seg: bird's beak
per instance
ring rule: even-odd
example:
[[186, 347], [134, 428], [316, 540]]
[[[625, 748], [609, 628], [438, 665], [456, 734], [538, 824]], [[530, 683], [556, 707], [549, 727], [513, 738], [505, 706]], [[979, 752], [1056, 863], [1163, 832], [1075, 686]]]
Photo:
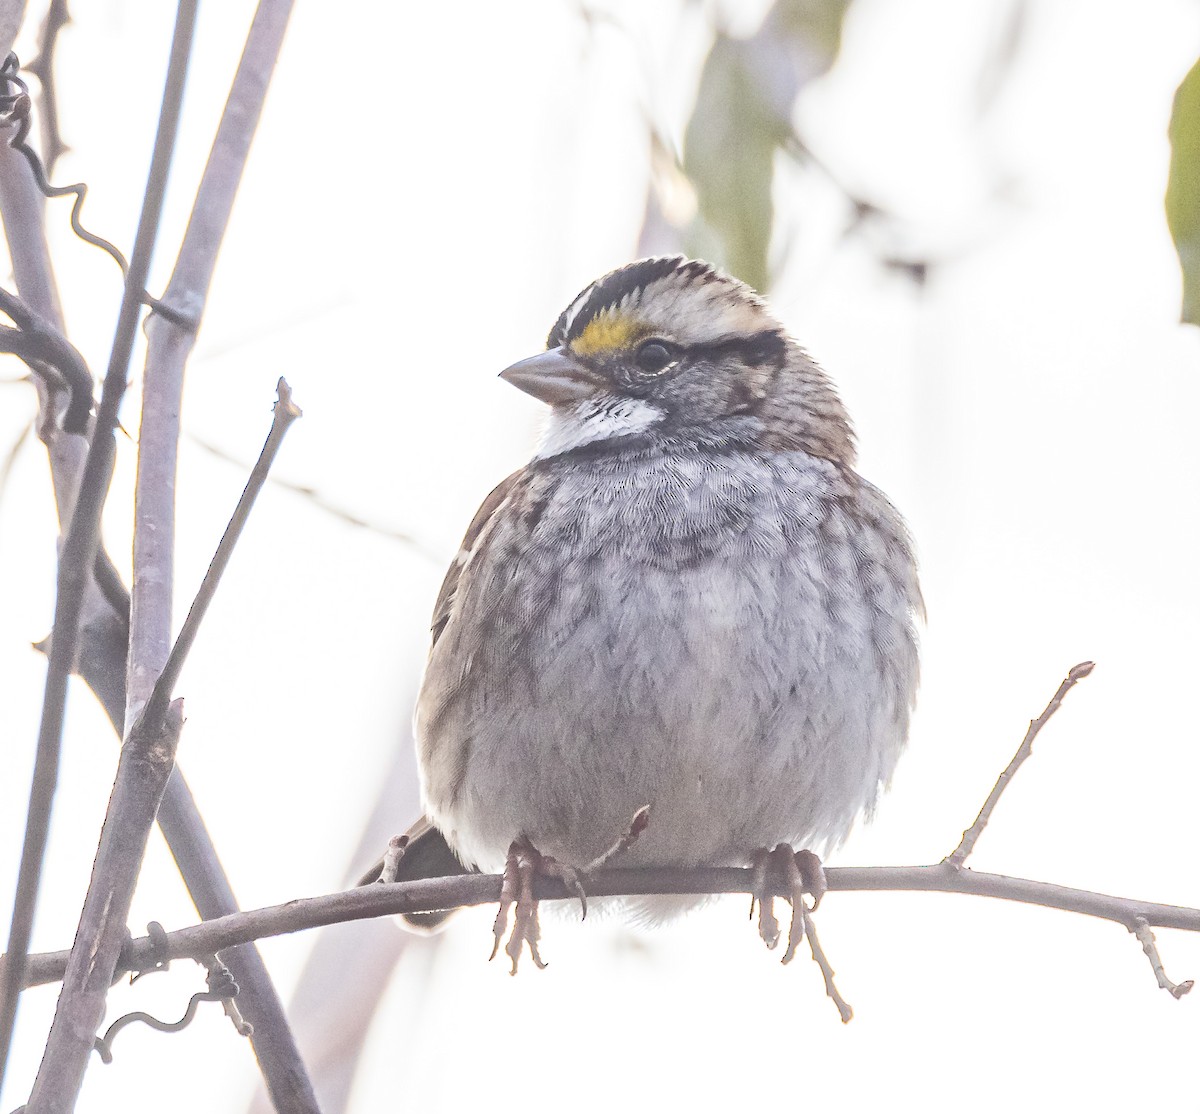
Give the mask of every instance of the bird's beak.
[[602, 381], [560, 346], [515, 363], [500, 373], [500, 377], [523, 391], [552, 406], [571, 403], [590, 397], [602, 386]]

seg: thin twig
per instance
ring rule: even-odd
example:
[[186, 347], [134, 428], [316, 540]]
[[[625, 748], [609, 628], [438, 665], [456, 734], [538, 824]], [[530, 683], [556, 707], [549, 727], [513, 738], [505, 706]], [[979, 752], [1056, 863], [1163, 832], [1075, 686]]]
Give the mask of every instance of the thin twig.
[[124, 394], [135, 330], [157, 230], [178, 123], [197, 0], [181, 0], [149, 175], [96, 422], [70, 524], [60, 556], [54, 625], [23, 847], [9, 940], [10, 960], [0, 984], [0, 1086], [4, 1078], [40, 883], [59, 764], [68, 679], [76, 659], [80, 614], [99, 542], [100, 519], [111, 478], [119, 405]]
[[277, 384], [277, 397], [272, 425], [259, 457], [246, 484], [164, 666], [156, 681], [141, 717], [150, 723], [155, 723], [164, 715], [183, 666], [259, 493], [266, 481], [272, 464], [293, 421], [302, 416], [302, 411], [293, 403], [289, 386], [281, 377]]
[[1041, 714], [1030, 723], [1022, 743], [1007, 767], [1000, 775], [972, 825], [965, 831], [958, 845], [943, 861], [954, 868], [962, 867], [988, 823], [998, 801], [1022, 763], [1031, 755], [1033, 743], [1039, 732], [1059, 708], [1068, 692], [1080, 681], [1092, 672], [1095, 663], [1087, 661], [1073, 667]]
[[[119, 971], [144, 969], [163, 959], [193, 958], [258, 939], [354, 920], [497, 903], [500, 897], [502, 876], [472, 874], [357, 888], [234, 914], [169, 933], [160, 948], [150, 936], [131, 939], [122, 953]], [[940, 865], [825, 869], [829, 892], [940, 892], [996, 898], [1066, 911], [1110, 921], [1131, 929], [1140, 917], [1152, 926], [1200, 932], [1200, 909], [1149, 902], [1061, 886], [1051, 883]], [[755, 874], [751, 868], [608, 868], [589, 877], [589, 894], [594, 897], [667, 894], [752, 894]], [[67, 952], [31, 956], [30, 986], [62, 978]], [[577, 900], [572, 889], [561, 880], [537, 876], [533, 895], [539, 900]]]
[[[315, 487], [272, 475], [271, 484], [296, 494], [320, 511], [347, 524], [408, 546], [419, 556], [440, 567], [444, 567], [448, 560], [447, 555], [413, 535], [361, 516], [342, 506], [319, 492]], [[221, 461], [243, 468], [243, 462], [216, 445], [194, 434], [187, 434], [189, 440]]]
[[1168, 991], [1174, 998], [1178, 999], [1193, 990], [1194, 980], [1190, 979], [1178, 984], [1174, 983], [1166, 974], [1152, 929], [1144, 916], [1137, 916], [1129, 930], [1135, 935], [1149, 961], [1159, 987]]
[[390, 838], [388, 847], [384, 854], [380, 877], [376, 880], [376, 884], [390, 884], [396, 881], [399, 868], [404, 856], [409, 840], [409, 835], [395, 835]]
[[811, 913], [801, 900], [798, 912], [802, 918], [804, 933], [807, 937], [813, 959], [821, 970], [827, 995], [834, 1003], [838, 1010], [843, 1023], [849, 1023], [853, 1017], [853, 1010], [841, 995], [836, 986], [834, 979], [835, 973], [820, 943], [816, 933]]
[[649, 805], [644, 805], [636, 811], [625, 831], [614, 844], [581, 869], [584, 874], [600, 869], [620, 855], [636, 842], [649, 823], [651, 812]]

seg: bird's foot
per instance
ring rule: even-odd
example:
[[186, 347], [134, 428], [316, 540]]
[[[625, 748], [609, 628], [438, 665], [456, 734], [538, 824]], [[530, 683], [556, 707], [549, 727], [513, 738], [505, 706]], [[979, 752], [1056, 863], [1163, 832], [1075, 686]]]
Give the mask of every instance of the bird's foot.
[[[763, 849], [754, 854], [752, 864], [754, 873], [750, 915], [752, 920], [757, 906], [759, 935], [771, 950], [777, 946], [782, 932], [773, 908], [775, 892], [781, 891], [792, 907], [787, 946], [781, 962], [788, 963], [794, 958], [797, 947], [804, 939], [806, 914], [815, 911], [827, 888], [823, 867], [817, 855], [808, 850], [794, 851], [788, 844], [779, 844], [773, 850]], [[804, 904], [804, 893], [812, 897], [811, 907]]]
[[511, 974], [516, 975], [523, 948], [527, 945], [533, 962], [540, 970], [548, 966], [541, 958], [538, 946], [540, 935], [538, 904], [533, 892], [535, 876], [539, 874], [561, 880], [579, 899], [583, 916], [587, 914], [587, 902], [580, 871], [538, 851], [527, 838], [521, 837], [511, 844], [504, 869], [499, 909], [493, 926], [494, 944], [490, 959], [496, 958], [508, 927], [509, 910], [513, 909], [513, 928], [504, 949], [512, 964]]
[[536, 875], [558, 879], [579, 900], [582, 918], [586, 919], [588, 908], [584, 880], [587, 873], [605, 866], [633, 844], [645, 829], [649, 820], [649, 806], [643, 806], [635, 814], [626, 830], [615, 843], [581, 869], [570, 866], [537, 850], [529, 839], [523, 836], [510, 845], [503, 875], [500, 903], [493, 927], [494, 944], [490, 959], [494, 959], [508, 930], [509, 910], [514, 912], [513, 926], [504, 950], [512, 963], [511, 974], [516, 975], [523, 948], [527, 945], [536, 967], [545, 968], [539, 949], [540, 930], [537, 900], [533, 894]]

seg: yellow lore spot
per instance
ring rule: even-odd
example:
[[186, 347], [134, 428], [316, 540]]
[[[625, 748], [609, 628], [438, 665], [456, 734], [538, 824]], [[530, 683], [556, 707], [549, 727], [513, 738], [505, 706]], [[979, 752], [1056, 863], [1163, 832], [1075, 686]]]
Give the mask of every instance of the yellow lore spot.
[[645, 323], [631, 317], [610, 310], [602, 312], [590, 321], [570, 346], [575, 354], [581, 356], [596, 356], [628, 349], [639, 339], [651, 335], [652, 331]]

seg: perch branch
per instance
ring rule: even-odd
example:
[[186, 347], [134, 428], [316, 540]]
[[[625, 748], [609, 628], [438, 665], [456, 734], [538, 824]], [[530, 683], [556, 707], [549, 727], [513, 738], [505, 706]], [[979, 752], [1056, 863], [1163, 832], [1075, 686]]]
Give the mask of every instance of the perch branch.
[[[500, 897], [501, 875], [468, 875], [367, 886], [229, 915], [168, 933], [161, 948], [148, 936], [134, 938], [124, 947], [116, 974], [152, 967], [156, 960], [194, 958], [259, 939], [347, 921], [497, 903]], [[828, 892], [936, 892], [988, 897], [1065, 911], [1114, 922], [1134, 931], [1140, 918], [1148, 926], [1200, 932], [1200, 909], [1120, 897], [1033, 880], [982, 872], [941, 863], [928, 866], [826, 867]], [[587, 878], [590, 897], [666, 894], [753, 894], [753, 871], [748, 867], [605, 869]], [[68, 952], [55, 952], [30, 957], [30, 986], [62, 978]], [[559, 880], [537, 876], [534, 895], [541, 900], [578, 900], [573, 890]]]

